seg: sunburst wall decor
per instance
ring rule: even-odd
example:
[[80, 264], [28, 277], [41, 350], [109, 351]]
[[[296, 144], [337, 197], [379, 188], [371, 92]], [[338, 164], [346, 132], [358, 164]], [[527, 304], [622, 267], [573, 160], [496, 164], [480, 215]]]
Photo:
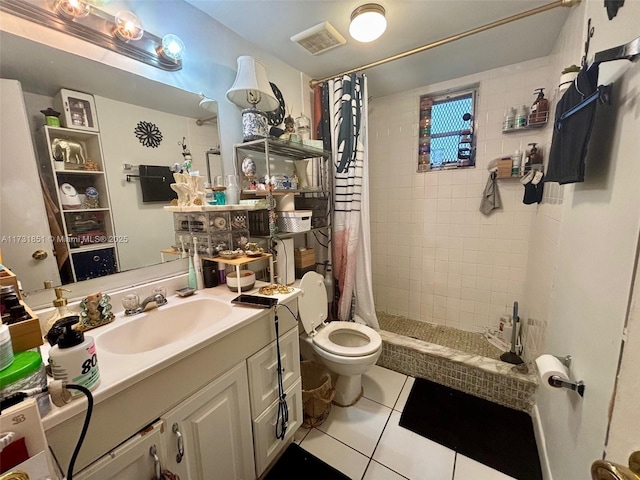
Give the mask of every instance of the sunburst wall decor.
[[134, 130], [134, 132], [140, 143], [147, 147], [155, 148], [159, 146], [163, 138], [162, 134], [156, 125], [150, 122], [140, 121]]

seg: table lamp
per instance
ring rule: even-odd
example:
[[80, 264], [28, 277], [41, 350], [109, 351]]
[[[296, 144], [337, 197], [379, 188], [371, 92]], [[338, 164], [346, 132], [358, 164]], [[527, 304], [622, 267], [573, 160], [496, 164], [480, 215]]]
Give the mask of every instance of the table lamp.
[[[237, 58], [238, 70], [234, 83], [226, 93], [228, 100], [242, 108], [243, 140], [246, 141], [269, 137], [269, 126], [267, 117], [264, 111], [273, 111], [280, 105], [275, 97], [268, 80], [264, 64], [250, 56], [241, 56]], [[255, 108], [259, 104], [261, 110]]]

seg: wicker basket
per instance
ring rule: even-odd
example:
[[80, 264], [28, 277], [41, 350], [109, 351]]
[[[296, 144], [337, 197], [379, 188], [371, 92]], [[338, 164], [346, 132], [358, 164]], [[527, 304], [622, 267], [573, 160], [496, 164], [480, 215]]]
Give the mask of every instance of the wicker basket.
[[335, 390], [332, 386], [331, 377], [328, 370], [322, 365], [316, 362], [310, 361], [301, 361], [302, 390], [303, 416], [303, 427], [310, 428], [321, 425], [326, 419], [330, 412], [333, 399], [335, 395]]

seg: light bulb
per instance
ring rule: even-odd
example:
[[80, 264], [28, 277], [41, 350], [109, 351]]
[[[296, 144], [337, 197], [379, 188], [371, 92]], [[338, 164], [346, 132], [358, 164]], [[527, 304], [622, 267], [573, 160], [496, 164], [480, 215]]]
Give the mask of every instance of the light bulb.
[[181, 60], [184, 54], [185, 46], [183, 42], [177, 35], [173, 34], [166, 34], [162, 39], [162, 46], [158, 49], [158, 53], [168, 59], [177, 62]]
[[349, 29], [350, 35], [356, 40], [362, 42], [370, 42], [380, 37], [386, 29], [387, 22], [385, 16], [385, 11], [383, 7], [377, 4], [365, 4], [353, 11], [351, 17], [351, 23]]
[[90, 7], [87, 3], [82, 0], [57, 0], [55, 4], [55, 8], [57, 12], [69, 18], [73, 19], [86, 17], [90, 12]]
[[141, 22], [136, 15], [129, 11], [118, 11], [115, 16], [115, 23], [116, 25], [114, 33], [120, 38], [125, 41], [138, 40], [143, 37], [144, 31]]

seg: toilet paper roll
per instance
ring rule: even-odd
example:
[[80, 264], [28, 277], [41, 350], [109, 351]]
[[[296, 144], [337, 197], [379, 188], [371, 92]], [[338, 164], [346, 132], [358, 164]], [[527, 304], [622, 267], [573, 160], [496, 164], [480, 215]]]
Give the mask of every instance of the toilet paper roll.
[[569, 376], [567, 368], [562, 363], [559, 359], [552, 355], [547, 354], [539, 356], [535, 361], [543, 387], [550, 389], [556, 389], [549, 384], [549, 378], [553, 376], [557, 376], [565, 380], [569, 380]]

